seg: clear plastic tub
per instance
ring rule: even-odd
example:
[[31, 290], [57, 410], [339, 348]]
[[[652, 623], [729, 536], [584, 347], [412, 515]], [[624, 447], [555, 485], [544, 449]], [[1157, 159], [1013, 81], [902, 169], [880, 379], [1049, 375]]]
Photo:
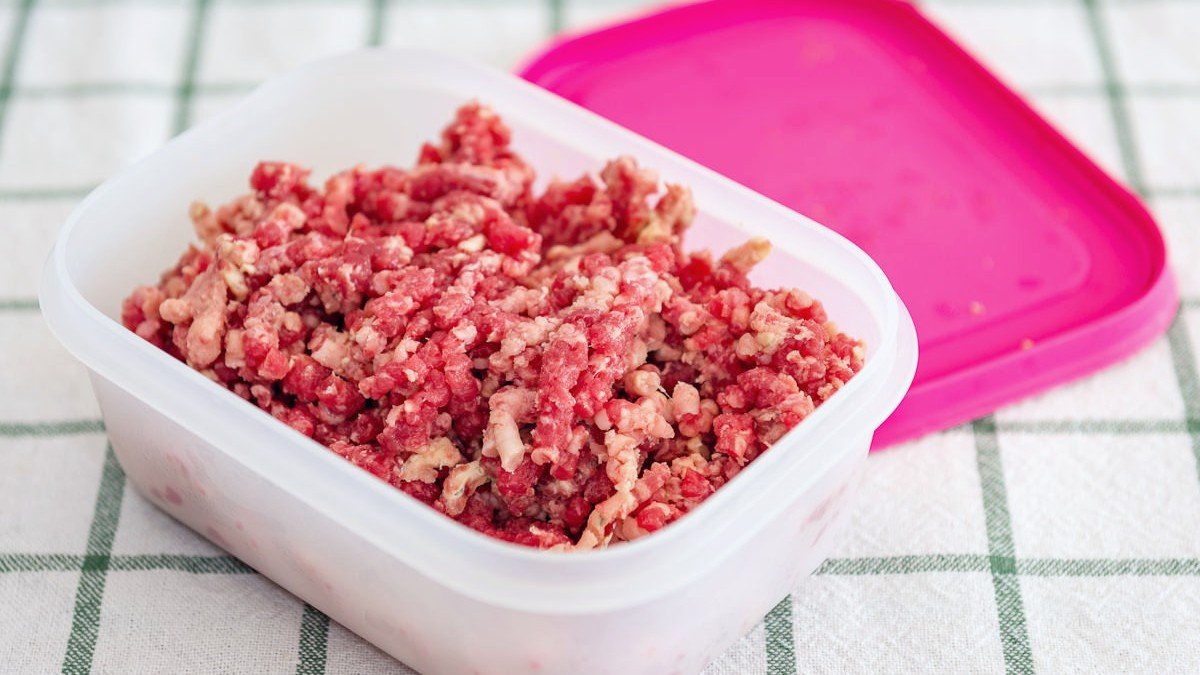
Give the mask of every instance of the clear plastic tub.
[[[116, 454], [133, 484], [160, 507], [306, 601], [414, 668], [435, 673], [656, 673], [697, 671], [753, 625], [827, 554], [875, 429], [897, 405], [911, 381], [917, 357], [911, 318], [876, 264], [841, 236], [698, 165], [514, 77], [426, 51], [366, 51], [321, 61], [266, 84], [233, 110], [196, 128], [102, 185], [75, 208], [46, 266], [40, 298], [45, 318], [64, 345], [89, 368]], [[155, 278], [193, 238], [186, 207], [195, 197], [218, 203], [244, 191], [249, 169], [261, 158], [289, 160], [313, 166], [319, 176], [358, 163], [409, 163], [459, 104], [474, 97], [492, 105], [514, 128], [515, 144], [545, 178], [597, 170], [607, 158], [627, 152], [669, 180], [692, 186], [700, 212], [686, 246], [723, 249], [753, 234], [771, 238], [775, 251], [752, 275], [758, 284], [801, 286], [823, 300], [841, 327], [868, 342], [866, 366], [846, 387], [695, 511], [654, 536], [605, 550], [576, 554], [540, 552], [495, 541], [458, 524], [339, 458], [125, 330], [116, 319], [121, 299], [136, 284]]]

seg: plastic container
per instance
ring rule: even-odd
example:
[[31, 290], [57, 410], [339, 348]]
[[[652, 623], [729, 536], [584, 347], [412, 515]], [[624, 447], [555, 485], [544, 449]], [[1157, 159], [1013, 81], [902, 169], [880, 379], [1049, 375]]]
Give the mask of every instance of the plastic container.
[[553, 41], [520, 71], [525, 78], [822, 222], [859, 245], [879, 263], [912, 313], [919, 335], [920, 366], [908, 396], [874, 438], [880, 446], [971, 420], [1007, 403], [1095, 371], [1146, 346], [1166, 329], [1179, 304], [1161, 233], [1145, 207], [906, 0], [713, 0], [663, 9], [623, 23]]
[[[96, 189], [71, 215], [45, 269], [40, 299], [45, 318], [64, 345], [89, 368], [116, 455], [135, 486], [160, 507], [292, 592], [412, 667], [435, 673], [656, 673], [696, 671], [756, 623], [791, 586], [825, 558], [875, 429], [900, 401], [915, 371], [916, 343], [911, 319], [877, 265], [839, 235], [751, 191], [512, 76], [426, 51], [365, 51], [315, 63], [264, 85], [236, 108], [190, 131]], [[313, 165], [318, 175], [361, 162], [408, 164], [460, 104], [473, 97], [491, 103], [514, 128], [516, 145], [545, 178], [597, 170], [604, 159], [627, 152], [672, 180], [691, 185], [701, 211], [687, 245], [723, 248], [754, 233], [772, 238], [777, 249], [756, 273], [758, 283], [800, 285], [825, 301], [833, 318], [869, 345], [865, 368], [846, 387], [693, 513], [651, 537], [605, 550], [578, 554], [548, 553], [497, 542], [454, 522], [353, 466], [133, 335], [115, 320], [121, 298], [136, 284], [157, 277], [192, 237], [185, 210], [194, 197], [218, 202], [241, 192], [252, 164], [267, 157]]]

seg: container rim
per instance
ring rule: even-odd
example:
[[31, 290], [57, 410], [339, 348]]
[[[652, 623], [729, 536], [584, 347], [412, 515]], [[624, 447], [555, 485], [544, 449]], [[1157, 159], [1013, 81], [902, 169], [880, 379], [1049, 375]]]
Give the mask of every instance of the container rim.
[[[916, 360], [916, 344], [911, 319], [882, 271], [866, 254], [838, 234], [738, 184], [571, 103], [508, 74], [423, 49], [369, 49], [315, 61], [264, 83], [232, 108], [167, 142], [163, 147], [106, 180], [75, 207], [61, 231], [46, 266], [39, 294], [45, 320], [65, 347], [85, 365], [214, 446], [229, 457], [432, 580], [489, 603], [533, 611], [582, 612], [646, 601], [669, 592], [708, 570], [758, 530], [765, 519], [749, 517], [780, 503], [765, 504], [786, 480], [799, 477], [792, 490], [806, 487], [823, 473], [809, 470], [825, 437], [850, 423], [872, 432], [894, 408], [911, 382]], [[757, 208], [767, 209], [843, 249], [887, 302], [877, 319], [883, 337], [862, 370], [842, 390], [776, 443], [777, 451], [765, 453], [691, 513], [654, 535], [607, 549], [566, 554], [536, 550], [496, 540], [449, 519], [329, 452], [326, 448], [270, 417], [124, 328], [84, 298], [70, 274], [67, 257], [72, 235], [95, 203], [111, 193], [129, 188], [165, 150], [204, 146], [236, 125], [271, 98], [348, 68], [393, 67], [418, 60], [424, 69], [465, 81], [510, 96], [567, 126], [587, 125], [657, 168], [669, 164]], [[207, 414], [232, 415], [231, 424], [202, 426], [187, 414], [202, 409]], [[264, 471], [287, 445], [295, 470], [285, 474]], [[187, 400], [184, 394], [201, 394], [205, 406]], [[231, 452], [229, 440], [239, 439], [239, 452]], [[153, 368], [128, 367], [148, 359]], [[174, 374], [162, 382], [155, 371]], [[380, 507], [392, 518], [379, 517]]]

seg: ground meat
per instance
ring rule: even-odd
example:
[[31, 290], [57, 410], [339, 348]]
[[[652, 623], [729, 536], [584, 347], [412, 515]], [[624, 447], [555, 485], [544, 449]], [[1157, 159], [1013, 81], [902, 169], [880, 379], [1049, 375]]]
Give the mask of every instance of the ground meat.
[[679, 240], [695, 214], [690, 192], [679, 185], [660, 186], [654, 173], [624, 156], [605, 165], [596, 180], [587, 176], [532, 192], [533, 170], [510, 148], [511, 132], [489, 108], [472, 103], [461, 108], [436, 145], [425, 145], [413, 170], [355, 167], [313, 188], [306, 168], [264, 161], [250, 175], [251, 193], [215, 210], [197, 203], [190, 212], [200, 239], [156, 285], [137, 288], [123, 304], [122, 319], [127, 328], [355, 464], [467, 526], [507, 541], [544, 548], [594, 548], [643, 536], [670, 524], [713, 493], [847, 382], [863, 365], [863, 345], [838, 331], [818, 301], [795, 289], [765, 290], [750, 285], [746, 273], [769, 253], [769, 243], [757, 238], [715, 260], [707, 252], [685, 253]]

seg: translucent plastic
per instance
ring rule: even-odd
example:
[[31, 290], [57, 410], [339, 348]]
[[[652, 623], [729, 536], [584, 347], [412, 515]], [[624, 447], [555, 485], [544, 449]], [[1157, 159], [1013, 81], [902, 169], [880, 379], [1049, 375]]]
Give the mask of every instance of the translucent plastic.
[[[912, 380], [917, 354], [912, 320], [877, 265], [842, 237], [708, 170], [511, 76], [422, 51], [367, 51], [318, 62], [263, 86], [235, 109], [183, 135], [98, 188], [71, 215], [46, 267], [41, 296], [44, 315], [61, 342], [90, 369], [115, 451], [132, 482], [160, 507], [352, 630], [418, 670], [449, 673], [594, 672], [653, 673], [696, 671], [747, 630], [797, 581], [824, 558], [875, 429], [897, 404]], [[841, 326], [869, 343], [866, 366], [851, 383], [692, 514], [653, 536], [611, 549], [577, 554], [548, 553], [504, 544], [467, 529], [358, 469], [128, 332], [115, 320], [121, 299], [135, 284], [156, 278], [192, 237], [185, 209], [195, 197], [219, 203], [242, 191], [252, 164], [265, 157], [300, 162], [322, 174], [359, 163], [409, 163], [460, 103], [473, 98], [488, 102], [514, 127], [516, 144], [543, 177], [595, 171], [606, 158], [628, 152], [669, 179], [692, 186], [701, 212], [687, 246], [725, 247], [755, 233], [773, 239], [775, 251], [756, 273], [759, 284], [801, 286], [822, 299]]]

